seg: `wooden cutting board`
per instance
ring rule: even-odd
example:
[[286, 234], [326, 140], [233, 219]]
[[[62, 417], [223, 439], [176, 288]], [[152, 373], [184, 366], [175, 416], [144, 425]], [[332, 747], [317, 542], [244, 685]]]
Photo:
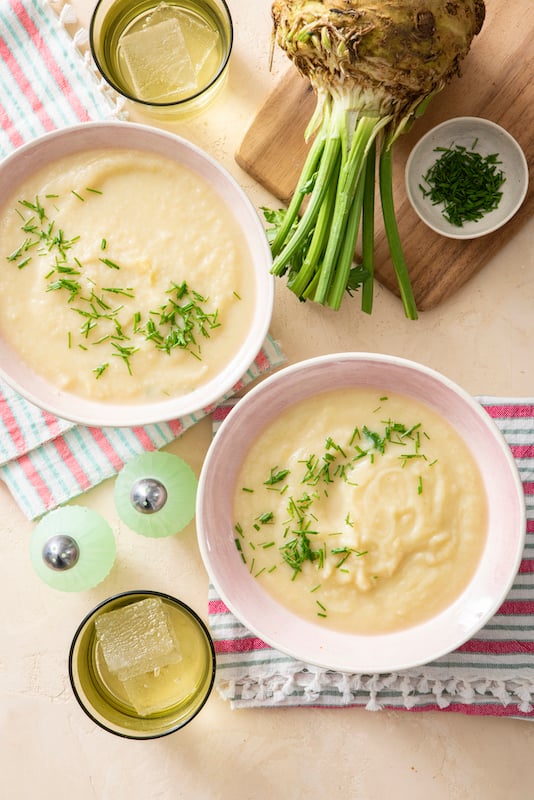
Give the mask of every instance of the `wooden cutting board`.
[[[509, 240], [532, 214], [534, 206], [533, 170], [534, 160], [534, 17], [531, 0], [486, 0], [486, 19], [482, 32], [476, 39], [462, 67], [462, 75], [454, 80], [436, 97], [423, 118], [417, 121], [411, 132], [401, 137], [395, 146], [394, 165], [394, 195], [400, 234], [418, 308], [428, 310], [450, 296], [483, 267], [505, 242]], [[404, 168], [409, 152], [420, 137], [436, 124], [456, 116], [480, 116], [491, 120], [507, 129], [522, 146], [530, 168], [529, 194], [515, 217], [500, 230], [485, 237], [467, 241], [447, 239], [436, 234], [419, 220], [408, 201], [404, 186]], [[247, 132], [236, 155], [237, 163], [285, 205], [295, 188], [307, 150], [303, 133], [315, 106], [315, 96], [308, 82], [290, 65], [288, 70], [260, 109]], [[381, 283], [396, 293], [397, 287], [381, 222], [377, 219], [376, 242], [376, 274]]]

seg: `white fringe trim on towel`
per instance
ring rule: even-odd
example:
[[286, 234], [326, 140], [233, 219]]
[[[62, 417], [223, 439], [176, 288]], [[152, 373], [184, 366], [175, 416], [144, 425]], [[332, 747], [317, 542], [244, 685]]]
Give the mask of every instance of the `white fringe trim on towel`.
[[[126, 100], [116, 92], [105, 82], [93, 61], [89, 46], [89, 36], [87, 30], [79, 24], [75, 31], [70, 34], [73, 47], [83, 60], [85, 65], [97, 84], [99, 90], [111, 105], [111, 116], [119, 120], [127, 120], [129, 115], [125, 107]], [[59, 0], [42, 0], [43, 4], [47, 6], [54, 11], [61, 26], [66, 29], [78, 24], [78, 18], [77, 13], [70, 3]]]
[[227, 679], [221, 676], [217, 681], [217, 689], [222, 698], [230, 701], [233, 708], [280, 706], [360, 706], [369, 711], [379, 711], [385, 708], [397, 708], [410, 709], [420, 706], [434, 705], [441, 709], [446, 709], [452, 704], [479, 705], [499, 703], [504, 707], [515, 704], [519, 714], [528, 714], [534, 708], [534, 690], [531, 681], [453, 678], [445, 676], [441, 678], [406, 674], [372, 675], [353, 675], [304, 666], [298, 663], [289, 671], [254, 678], [251, 674], [239, 678]]

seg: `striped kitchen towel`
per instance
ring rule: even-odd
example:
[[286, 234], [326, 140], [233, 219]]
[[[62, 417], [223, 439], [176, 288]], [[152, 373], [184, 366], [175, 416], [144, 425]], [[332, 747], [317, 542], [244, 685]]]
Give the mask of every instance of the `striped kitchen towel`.
[[[75, 425], [38, 408], [20, 396], [0, 379], [0, 479], [4, 481], [23, 513], [30, 519], [36, 518], [118, 473], [125, 463], [140, 453], [158, 449], [168, 444], [201, 419], [214, 411], [213, 407], [167, 422], [132, 428], [98, 428]], [[251, 382], [284, 362], [284, 355], [276, 342], [269, 336], [256, 359], [241, 380], [233, 388], [233, 393], [240, 391]]]
[[[526, 545], [518, 574], [508, 596], [496, 614], [476, 636], [455, 651], [423, 667], [394, 674], [346, 674], [301, 663], [270, 647], [249, 632], [226, 607], [214, 588], [210, 586], [208, 602], [209, 620], [218, 658], [217, 687], [222, 697], [230, 701], [232, 708], [302, 706], [337, 707], [362, 707], [368, 710], [393, 709], [416, 711], [443, 711], [534, 719], [534, 508], [534, 399], [484, 397], [478, 398], [504, 435], [516, 460], [523, 485], [527, 512]], [[228, 404], [220, 407], [212, 420], [215, 432], [232, 406]]]
[[55, 129], [92, 120], [114, 119], [121, 113], [118, 104], [103, 91], [102, 85], [86, 64], [77, 46], [77, 37], [68, 35], [63, 23], [75, 20], [69, 5], [63, 6], [59, 17], [44, 0], [0, 0], [0, 157], [4, 157], [17, 147], [30, 140]]
[[[62, 0], [48, 4], [43, 0], [0, 0], [0, 158], [4, 158], [20, 145], [54, 129], [93, 120], [117, 119], [123, 115], [121, 106], [91, 69], [88, 58], [82, 54], [86, 40], [86, 32], [78, 27], [71, 7]], [[100, 429], [78, 426], [37, 409], [0, 380], [0, 476], [27, 517], [33, 519], [115, 474], [131, 458], [144, 451], [158, 449], [171, 441], [213, 409], [205, 409], [196, 414], [167, 423], [131, 429]], [[253, 380], [284, 362], [284, 356], [276, 343], [269, 336], [256, 360], [233, 391], [238, 391]], [[68, 22], [74, 29], [72, 37], [65, 28]]]

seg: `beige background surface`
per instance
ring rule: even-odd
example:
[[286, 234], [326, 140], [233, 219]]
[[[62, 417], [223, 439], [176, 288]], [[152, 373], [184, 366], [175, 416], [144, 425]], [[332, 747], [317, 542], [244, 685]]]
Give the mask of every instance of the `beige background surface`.
[[[27, 553], [32, 529], [0, 482], [0, 735], [0, 793], [6, 798], [133, 800], [246, 800], [348, 798], [367, 800], [521, 800], [532, 797], [531, 765], [534, 755], [534, 724], [522, 720], [474, 718], [448, 713], [418, 713], [304, 709], [234, 711], [214, 693], [202, 713], [183, 731], [161, 740], [143, 743], [117, 739], [94, 726], [77, 707], [68, 683], [66, 658], [72, 634], [81, 618], [100, 600], [116, 592], [141, 586], [175, 593], [205, 616], [207, 576], [201, 562], [193, 524], [181, 535], [165, 540], [147, 540], [131, 532], [118, 520], [112, 500], [111, 480], [87, 494], [82, 501], [106, 515], [117, 536], [118, 560], [110, 576], [94, 590], [69, 596], [46, 587], [33, 573]], [[440, 370], [474, 394], [534, 396], [532, 353], [534, 292], [533, 221], [449, 301], [412, 323], [404, 319], [399, 301], [386, 290], [378, 289], [374, 314], [364, 318], [349, 301], [339, 313], [301, 304], [278, 281], [272, 334], [281, 342], [289, 361], [324, 353], [350, 349], [389, 353], [415, 359]], [[269, 0], [230, 0], [236, 37], [228, 86], [214, 107], [195, 120], [166, 126], [191, 139], [219, 159], [235, 176], [258, 208], [274, 200], [237, 167], [233, 156], [249, 123], [286, 63], [278, 56], [269, 72], [270, 10]], [[198, 473], [211, 433], [207, 419], [168, 449], [186, 458]], [[82, 24], [88, 22], [92, 0], [75, 0]]]

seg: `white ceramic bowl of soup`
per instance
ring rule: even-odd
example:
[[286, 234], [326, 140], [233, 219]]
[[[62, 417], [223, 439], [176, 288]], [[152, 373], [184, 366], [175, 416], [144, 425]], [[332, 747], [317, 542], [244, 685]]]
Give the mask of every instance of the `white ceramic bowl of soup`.
[[[18, 148], [0, 164], [0, 221], [4, 251], [1, 277], [0, 376], [29, 401], [60, 417], [93, 426], [129, 426], [175, 419], [211, 406], [238, 384], [262, 348], [271, 321], [273, 301], [270, 251], [261, 218], [238, 183], [215, 159], [182, 137], [145, 125], [120, 122], [92, 123], [57, 130]], [[174, 343], [186, 327], [191, 331], [185, 346], [161, 347], [171, 323], [158, 312], [172, 304], [181, 308], [173, 324]], [[193, 312], [183, 311], [189, 302], [198, 307], [197, 319], [209, 318], [209, 323], [192, 321]], [[149, 326], [156, 319], [160, 341]], [[188, 295], [183, 298], [177, 290], [186, 283]]]
[[[360, 353], [343, 353], [314, 358], [288, 367], [266, 379], [239, 401], [217, 431], [202, 470], [197, 498], [197, 527], [200, 550], [211, 581], [229, 610], [255, 635], [271, 646], [303, 662], [346, 672], [391, 672], [429, 662], [456, 649], [474, 635], [493, 616], [507, 594], [518, 571], [525, 539], [525, 511], [522, 485], [510, 449], [488, 414], [476, 400], [446, 377], [420, 364], [391, 356]], [[262, 549], [272, 548], [268, 500], [257, 518], [258, 537], [250, 550], [251, 526], [244, 532], [236, 511], [238, 496], [266, 490], [250, 473], [241, 474], [243, 466], [266, 431], [272, 432], [288, 414], [293, 430], [299, 427], [301, 438], [307, 438], [307, 428], [313, 428], [333, 393], [350, 396], [360, 390], [376, 392], [376, 420], [389, 419], [388, 402], [404, 398], [425, 408], [449, 430], [447, 441], [459, 443], [469, 457], [473, 473], [478, 476], [483, 510], [478, 553], [457, 591], [441, 608], [400, 625], [355, 631], [328, 620], [330, 603], [320, 601], [312, 615], [300, 609], [290, 593], [303, 575], [289, 571], [279, 557], [276, 569], [286, 583], [276, 595], [263, 580], [270, 580], [257, 556]], [[264, 477], [281, 474], [296, 446], [294, 464], [306, 461], [288, 429], [286, 447], [279, 429], [276, 448], [264, 465]], [[428, 499], [431, 462], [427, 459], [401, 491]], [[444, 510], [449, 502], [451, 514], [464, 513], [462, 489], [453, 473], [450, 483], [455, 485], [450, 501], [445, 494], [439, 502]], [[351, 570], [366, 558], [365, 547], [337, 547], [338, 566], [350, 566], [345, 559], [351, 549]], [[357, 522], [359, 506], [355, 503], [342, 511], [332, 532], [334, 539], [344, 522], [350, 526]], [[387, 514], [395, 508], [386, 491], [370, 499], [381, 508], [380, 524], [387, 525]], [[384, 577], [389, 566], [383, 565], [366, 574], [367, 582]], [[290, 416], [316, 399], [320, 401], [313, 414]], [[430, 452], [430, 438], [421, 427], [420, 453]], [[388, 603], [401, 606], [403, 578]], [[410, 522], [408, 509], [404, 509], [406, 539], [417, 527]], [[422, 552], [416, 559], [429, 559], [429, 571], [434, 570], [433, 558]], [[285, 480], [267, 488], [285, 493]], [[396, 468], [394, 483], [405, 479], [405, 473]], [[309, 516], [312, 528], [319, 528], [318, 517]], [[305, 588], [307, 602], [317, 587]], [[438, 493], [448, 490], [446, 476]], [[430, 546], [440, 549], [439, 535]], [[307, 484], [303, 491], [320, 492]], [[293, 496], [286, 498], [288, 510]], [[296, 526], [294, 517], [287, 527]]]

